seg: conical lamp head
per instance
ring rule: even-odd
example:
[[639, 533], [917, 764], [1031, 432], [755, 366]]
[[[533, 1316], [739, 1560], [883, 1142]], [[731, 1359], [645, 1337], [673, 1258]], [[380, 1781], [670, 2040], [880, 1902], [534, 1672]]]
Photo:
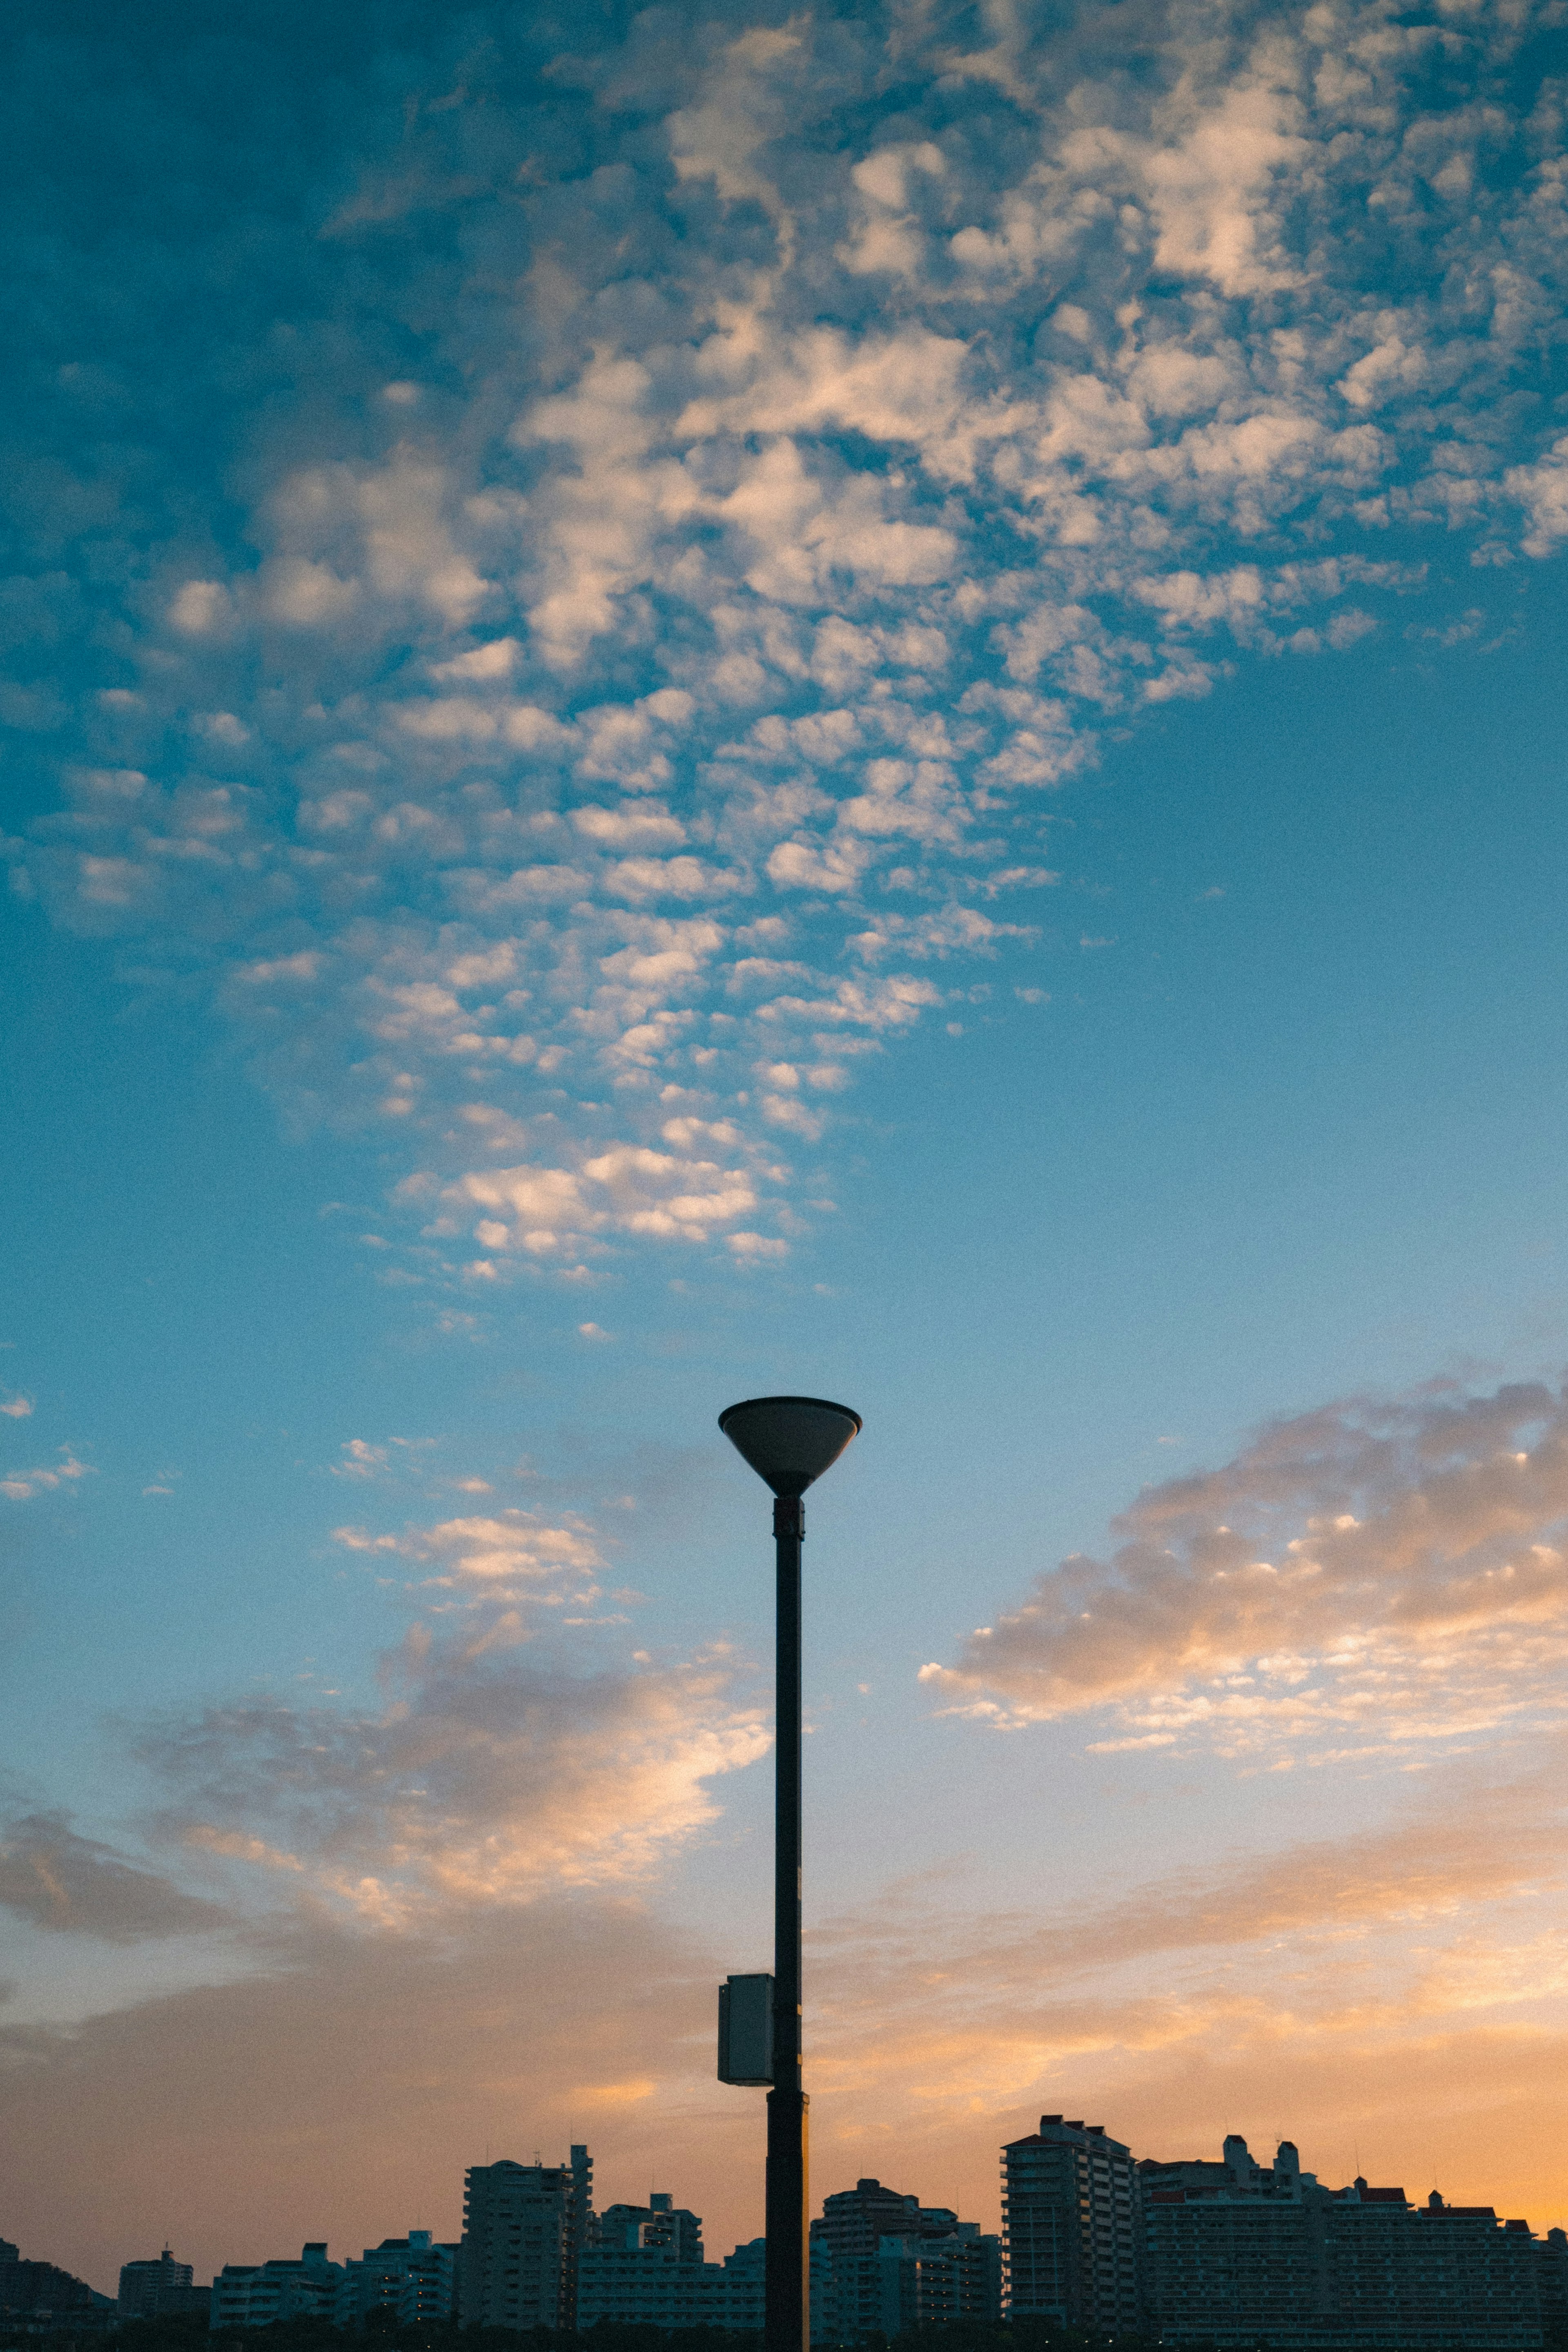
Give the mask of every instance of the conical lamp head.
[[854, 1410], [826, 1401], [807, 1397], [784, 1396], [752, 1400], [731, 1406], [720, 1417], [719, 1425], [748, 1464], [778, 1496], [797, 1497], [834, 1464], [863, 1425]]

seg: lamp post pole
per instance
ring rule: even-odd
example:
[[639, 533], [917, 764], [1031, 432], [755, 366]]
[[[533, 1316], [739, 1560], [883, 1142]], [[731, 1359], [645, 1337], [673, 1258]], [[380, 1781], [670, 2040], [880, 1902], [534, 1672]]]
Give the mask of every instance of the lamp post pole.
[[809, 2352], [808, 2102], [803, 2084], [802, 2014], [802, 1755], [801, 1582], [804, 1506], [802, 1497], [778, 1496], [773, 1505], [777, 1587], [776, 1610], [774, 1959], [772, 2087], [767, 2095], [765, 2352]]
[[802, 2066], [802, 1634], [801, 1573], [805, 1491], [836, 1461], [862, 1426], [858, 1413], [821, 1399], [773, 1396], [731, 1406], [720, 1418], [721, 1429], [773, 1491], [776, 1566], [776, 1646], [774, 1955], [765, 2191], [765, 2352], [811, 2352], [807, 2180], [807, 2105]]

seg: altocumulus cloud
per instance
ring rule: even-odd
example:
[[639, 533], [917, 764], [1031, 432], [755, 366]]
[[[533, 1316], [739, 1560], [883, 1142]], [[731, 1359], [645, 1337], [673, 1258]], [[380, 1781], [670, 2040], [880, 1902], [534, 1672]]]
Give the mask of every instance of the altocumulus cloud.
[[[1561, 339], [1568, 167], [1547, 15], [1479, 8], [1423, 26], [1382, 4], [1147, 11], [1135, 21], [1029, 9], [608, 11], [585, 47], [545, 19], [481, 7], [453, 27], [342, 12], [278, 47], [231, 33], [154, 73], [131, 26], [103, 29], [82, 70], [40, 40], [11, 102], [58, 265], [24, 293], [33, 395], [16, 421], [20, 541], [4, 600], [16, 664], [5, 714], [58, 782], [60, 804], [12, 848], [16, 875], [67, 924], [134, 940], [137, 971], [201, 975], [294, 1119], [333, 1118], [398, 1139], [409, 1239], [433, 1278], [486, 1283], [626, 1247], [687, 1245], [763, 1263], [787, 1247], [855, 1067], [938, 1012], [976, 959], [1027, 954], [1051, 793], [1094, 760], [1099, 731], [1170, 697], [1205, 694], [1234, 662], [1332, 654], [1420, 585], [1423, 530], [1489, 561], [1550, 554], [1565, 534], [1564, 453], [1538, 399]], [[129, 121], [168, 170], [67, 173], [60, 158], [120, 154]], [[169, 192], [211, 186], [199, 218]]]
[[955, 1665], [927, 1665], [921, 1677], [980, 1717], [1010, 1724], [1115, 1707], [1123, 1727], [1100, 1748], [1206, 1745], [1240, 1756], [1301, 1742], [1309, 1758], [1422, 1749], [1502, 1726], [1522, 1731], [1559, 1718], [1568, 1591], [1568, 1400], [1542, 1384], [1519, 1384], [1475, 1396], [1441, 1382], [1408, 1399], [1351, 1401], [1272, 1425], [1225, 1468], [1148, 1488], [1114, 1526], [1122, 1541], [1109, 1561], [1077, 1556], [1038, 1578], [1025, 1601], [969, 1637]]

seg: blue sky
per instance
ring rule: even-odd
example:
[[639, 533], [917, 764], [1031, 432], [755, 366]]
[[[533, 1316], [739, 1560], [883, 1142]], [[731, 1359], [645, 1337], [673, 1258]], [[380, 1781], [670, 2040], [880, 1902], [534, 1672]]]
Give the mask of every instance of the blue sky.
[[723, 1403], [773, 1387], [844, 1396], [867, 1428], [809, 1511], [810, 2069], [819, 2193], [870, 2170], [994, 2221], [995, 2145], [1046, 2106], [1089, 2112], [1152, 2155], [1289, 2131], [1310, 2163], [1562, 2219], [1563, 2165], [1538, 2089], [1563, 2060], [1557, 1757], [1564, 1586], [1562, 677], [1568, 35], [1553, 10], [994, 7], [274, 12], [242, 37], [218, 14], [80, 11], [29, 43], [8, 107], [5, 752], [6, 1162], [3, 1391], [7, 2040], [29, 2152], [7, 2232], [102, 2284], [165, 2233], [200, 2265], [456, 2221], [462, 2164], [587, 2136], [610, 2194], [670, 2186], [724, 2246], [760, 2225], [760, 2115], [710, 2081], [712, 1983], [767, 1958], [766, 1503], [715, 1432]]

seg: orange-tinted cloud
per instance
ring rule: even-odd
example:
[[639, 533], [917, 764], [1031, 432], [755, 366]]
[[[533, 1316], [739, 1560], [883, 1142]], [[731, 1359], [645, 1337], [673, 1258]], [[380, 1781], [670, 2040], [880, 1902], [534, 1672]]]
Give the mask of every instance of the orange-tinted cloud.
[[[1024, 1710], [1065, 1687], [1075, 1704], [1239, 1705], [1241, 1685], [1126, 1699], [1130, 1673], [1165, 1674], [1280, 1629], [1256, 1600], [1258, 1558], [1282, 1557], [1296, 1634], [1377, 1670], [1393, 1722], [1418, 1669], [1435, 1717], [1457, 1722], [1489, 1674], [1510, 1738], [1413, 1778], [1386, 1775], [1342, 1833], [1300, 1834], [1288, 1802], [1258, 1817], [1268, 1848], [1147, 1872], [1107, 1895], [1020, 1874], [1012, 1909], [976, 1897], [960, 1870], [888, 1888], [812, 1931], [806, 1977], [815, 2195], [871, 2172], [994, 2224], [996, 2147], [1047, 2108], [1086, 2114], [1150, 2155], [1199, 2152], [1231, 2128], [1295, 2137], [1308, 2164], [1336, 2181], [1355, 2168], [1554, 2222], [1568, 2208], [1550, 2084], [1568, 2054], [1563, 1726], [1541, 1703], [1556, 1607], [1551, 1566], [1508, 1573], [1560, 1508], [1562, 1406], [1541, 1390], [1468, 1402], [1430, 1394], [1388, 1408], [1342, 1408], [1274, 1430], [1223, 1473], [1156, 1490], [1131, 1516], [1132, 1561], [1074, 1571], [1106, 1623], [1088, 1646], [1056, 1633], [1049, 1593], [1009, 1651]], [[616, 1631], [531, 1616], [526, 1644], [504, 1637], [508, 1611], [578, 1571], [560, 1559], [537, 1581], [469, 1575], [426, 1612], [389, 1668], [381, 1708], [251, 1701], [150, 1727], [140, 1751], [164, 1787], [163, 1852], [195, 1888], [220, 1874], [244, 1917], [221, 1931], [221, 1983], [172, 1993], [60, 2032], [15, 2026], [0, 2041], [26, 2176], [8, 2193], [17, 2235], [102, 2282], [182, 2216], [182, 2254], [203, 2264], [289, 2250], [310, 2235], [353, 2250], [419, 2219], [453, 2231], [464, 2164], [589, 2137], [610, 2195], [667, 2185], [704, 2214], [717, 2252], [760, 2226], [761, 2101], [712, 2081], [712, 1990], [729, 1959], [672, 1917], [674, 1857], [717, 1809], [721, 1775], [763, 1752], [767, 1727], [723, 1656], [660, 1664], [621, 1653]], [[96, 1846], [73, 1927], [117, 1933], [129, 1893], [159, 1912], [154, 1873]], [[462, 1565], [447, 1523], [396, 1540], [404, 1555]], [[37, 1912], [37, 1878], [0, 1879], [0, 1894]], [[1255, 1535], [1234, 1578], [1222, 1535], [1240, 1526]]]
[[929, 1665], [923, 1677], [962, 1707], [1011, 1724], [1116, 1706], [1123, 1720], [1104, 1747], [1205, 1745], [1237, 1753], [1289, 1739], [1310, 1739], [1319, 1753], [1452, 1738], [1559, 1708], [1568, 1595], [1568, 1402], [1534, 1383], [1470, 1397], [1445, 1386], [1389, 1402], [1356, 1400], [1271, 1425], [1226, 1467], [1149, 1488], [1113, 1527], [1126, 1539], [1108, 1562], [1078, 1555], [1037, 1579], [1025, 1601], [969, 1637], [955, 1666]]
[[[555, 2157], [572, 2136], [617, 2143], [630, 2191], [657, 2162], [682, 2189], [691, 2127], [625, 2086], [648, 2075], [690, 2098], [693, 2051], [706, 2057], [713, 1972], [633, 1900], [593, 1895], [468, 1916], [458, 1934], [346, 1931], [301, 1915], [252, 1934], [252, 1972], [237, 1981], [184, 1990], [69, 2027], [0, 2029], [11, 2147], [26, 2159], [7, 2168], [5, 2196], [10, 2235], [112, 2292], [117, 2264], [172, 2231], [176, 2250], [210, 2277], [214, 2264], [294, 2252], [307, 2237], [328, 2236], [337, 2258], [420, 2221], [444, 2238], [459, 2233], [463, 2168], [494, 2155]], [[747, 2174], [747, 2101], [698, 2132], [713, 2154], [704, 2175]]]
[[[1063, 1917], [1045, 1903], [1004, 1916], [971, 1914], [951, 1880], [900, 1887], [811, 1937], [807, 1969], [814, 2196], [872, 2172], [995, 2224], [996, 2148], [1047, 2107], [1084, 2114], [1156, 2156], [1212, 2150], [1226, 2129], [1295, 2137], [1308, 2163], [1336, 2182], [1354, 2169], [1552, 2221], [1568, 2212], [1568, 2184], [1549, 2085], [1568, 2058], [1558, 1780], [1549, 1774], [1500, 1790], [1448, 1790], [1387, 1830], [1156, 1881], [1136, 1895]], [[15, 2145], [28, 2153], [7, 2193], [15, 2234], [111, 2285], [114, 2266], [179, 2219], [178, 2250], [200, 2266], [292, 2250], [309, 2235], [353, 2251], [416, 2220], [455, 2235], [464, 2165], [588, 2138], [606, 2196], [667, 2185], [702, 2213], [718, 2252], [760, 2226], [762, 2101], [713, 2081], [713, 1993], [722, 1958], [635, 1897], [597, 1890], [518, 1905], [458, 1904], [413, 1927], [335, 1924], [308, 1903], [248, 1929], [249, 1976], [146, 2001], [64, 2031], [14, 2028], [0, 2036]]]
[[578, 1669], [433, 1645], [416, 1647], [400, 1699], [374, 1714], [260, 1699], [163, 1724], [142, 1738], [139, 1753], [172, 1790], [162, 1826], [193, 1852], [300, 1872], [317, 1896], [392, 1926], [488, 1901], [518, 1902], [563, 1886], [644, 1878], [661, 1856], [716, 1815], [708, 1782], [763, 1755], [770, 1738], [762, 1712], [736, 1700], [723, 1663]]

